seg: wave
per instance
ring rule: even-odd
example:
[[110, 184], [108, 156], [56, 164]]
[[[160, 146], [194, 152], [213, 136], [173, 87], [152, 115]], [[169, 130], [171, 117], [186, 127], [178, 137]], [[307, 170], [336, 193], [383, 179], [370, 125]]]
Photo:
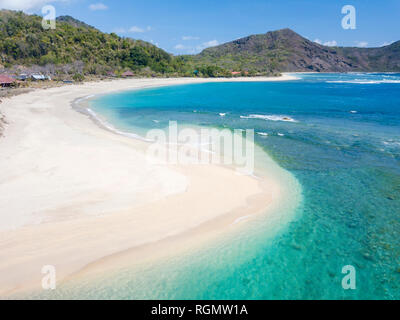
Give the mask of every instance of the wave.
[[121, 131], [117, 129], [106, 121], [104, 120], [100, 117], [92, 110], [90, 108], [86, 108], [87, 113], [91, 116], [93, 120], [106, 129], [117, 134], [147, 142], [154, 142], [153, 140], [147, 139], [139, 135], [133, 133], [122, 131]]
[[257, 132], [258, 135], [263, 136], [267, 136], [270, 134], [263, 132]]
[[240, 118], [245, 119], [257, 119], [275, 121], [296, 122], [298, 122], [298, 121], [290, 117], [282, 115], [268, 115], [250, 114], [252, 115], [244, 116], [240, 116]]
[[392, 140], [387, 140], [389, 141], [382, 141], [382, 142], [385, 146], [397, 148], [398, 147], [400, 147], [400, 142]]
[[341, 83], [358, 84], [392, 84], [396, 83], [396, 84], [400, 83], [400, 80], [389, 80], [385, 79], [383, 80], [342, 80], [328, 81], [325, 82], [329, 83]]
[[[104, 119], [90, 108], [87, 106], [81, 106], [81, 102], [92, 98], [97, 95], [89, 95], [84, 97], [76, 99], [72, 103], [72, 108], [77, 111], [90, 117], [96, 124], [105, 129], [114, 133], [125, 136], [131, 138], [146, 142], [154, 142], [153, 140], [147, 139], [140, 135], [129, 132], [119, 130], [113, 126]], [[157, 121], [156, 119], [152, 121]]]
[[75, 102], [77, 104], [79, 104], [81, 102], [89, 99], [95, 97], [95, 95], [90, 95], [80, 98], [76, 99]]
[[236, 219], [234, 221], [232, 224], [234, 225], [247, 220], [252, 216], [250, 215], [246, 215], [248, 216], [243, 216]]

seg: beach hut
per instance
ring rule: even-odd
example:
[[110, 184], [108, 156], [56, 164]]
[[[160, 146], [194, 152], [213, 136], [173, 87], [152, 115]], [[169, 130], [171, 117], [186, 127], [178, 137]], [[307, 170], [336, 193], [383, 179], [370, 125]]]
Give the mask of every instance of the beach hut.
[[23, 81], [27, 80], [29, 78], [27, 74], [21, 73], [23, 74], [20, 74], [17, 78], [18, 80]]
[[43, 81], [47, 80], [47, 77], [41, 74], [32, 74], [31, 77], [32, 80], [35, 81]]
[[10, 86], [15, 85], [16, 81], [16, 80], [8, 76], [4, 75], [0, 75], [0, 86], [3, 87], [12, 87]]
[[125, 71], [122, 75], [122, 77], [133, 77], [134, 75], [135, 74], [131, 71]]

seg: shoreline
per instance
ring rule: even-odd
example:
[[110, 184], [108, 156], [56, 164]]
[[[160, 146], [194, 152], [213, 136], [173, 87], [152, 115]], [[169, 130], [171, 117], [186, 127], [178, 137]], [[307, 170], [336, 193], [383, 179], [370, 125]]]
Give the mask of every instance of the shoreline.
[[[116, 128], [105, 120], [101, 119], [101, 117], [90, 108], [82, 106], [81, 103], [88, 100], [105, 94], [102, 93], [98, 94], [93, 94], [77, 98], [72, 101], [71, 105], [74, 110], [87, 116], [97, 125], [103, 129], [119, 135], [145, 142], [151, 142], [143, 137], [134, 133], [123, 132]], [[225, 78], [176, 78], [179, 79], [185, 79], [191, 82], [187, 83], [178, 83], [172, 85], [183, 85], [188, 84], [218, 82], [272, 82], [287, 81], [300, 80], [296, 76], [292, 76], [291, 73], [284, 73], [279, 77], [247, 77]], [[133, 90], [141, 90], [150, 88], [170, 86], [172, 84], [164, 84], [155, 86], [152, 85], [148, 85], [132, 89]], [[129, 89], [123, 89], [121, 90], [106, 92], [106, 95], [112, 93], [114, 94], [129, 91]], [[189, 80], [200, 80], [193, 82]], [[122, 81], [120, 79], [115, 81]]]
[[[43, 265], [56, 265], [58, 281], [81, 272], [96, 263], [127, 251], [162, 243], [167, 239], [176, 238], [191, 246], [205, 241], [211, 233], [226, 232], [226, 222], [263, 212], [282, 198], [283, 192], [279, 183], [273, 179], [261, 182], [251, 177], [236, 175], [232, 169], [214, 165], [200, 166], [149, 166], [143, 156], [144, 142], [117, 135], [100, 128], [89, 119], [71, 108], [71, 101], [100, 92], [108, 93], [141, 88], [147, 85], [154, 86], [223, 81], [231, 81], [232, 79], [131, 79], [100, 83], [93, 83], [35, 91], [9, 99], [1, 105], [9, 122], [0, 143], [0, 164], [6, 169], [0, 176], [0, 207], [5, 214], [0, 217], [0, 297], [40, 289], [42, 275], [40, 271]], [[144, 251], [152, 260], [158, 257], [149, 249]], [[197, 229], [201, 230], [194, 241], [190, 231]], [[277, 81], [257, 78], [248, 81]], [[209, 198], [207, 203], [201, 200], [204, 194]], [[169, 246], [168, 253], [174, 254], [174, 249]], [[295, 79], [289, 76], [278, 81]], [[223, 200], [224, 196], [230, 199], [229, 203]], [[190, 217], [185, 213], [191, 211]]]

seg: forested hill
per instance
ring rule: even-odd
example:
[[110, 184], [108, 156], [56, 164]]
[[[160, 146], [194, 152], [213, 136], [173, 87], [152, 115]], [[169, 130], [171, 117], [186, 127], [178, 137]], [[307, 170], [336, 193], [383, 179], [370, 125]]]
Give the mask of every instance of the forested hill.
[[82, 69], [74, 71], [89, 74], [104, 74], [112, 71], [130, 69], [134, 71], [145, 70], [159, 74], [179, 72], [184, 72], [182, 59], [174, 57], [163, 50], [147, 42], [120, 37], [115, 34], [106, 34], [84, 23], [67, 16], [58, 17], [55, 31], [42, 29], [42, 18], [35, 15], [27, 15], [21, 12], [1, 10], [0, 15], [0, 64], [7, 68], [14, 65], [67, 66], [71, 69]]
[[370, 71], [400, 71], [400, 41], [388, 46], [378, 48], [332, 47], [324, 46], [308, 40], [288, 28], [263, 34], [253, 35], [214, 47], [206, 49], [198, 55], [194, 56], [193, 60], [197, 63], [216, 64], [224, 68], [244, 70], [244, 69], [256, 72], [274, 71], [283, 72], [308, 71], [329, 72]]
[[42, 18], [35, 15], [27, 15], [21, 12], [0, 10], [0, 68], [12, 69], [39, 66], [43, 72], [54, 74], [63, 74], [106, 75], [112, 73], [120, 74], [129, 69], [139, 75], [156, 76], [203, 76], [207, 77], [228, 76], [240, 73], [244, 75], [276, 75], [282, 72], [307, 71], [328, 72], [371, 71], [400, 71], [400, 41], [381, 48], [357, 48], [327, 47], [311, 41], [288, 29], [284, 29], [263, 34], [250, 36], [207, 49], [197, 55], [174, 56], [148, 42], [120, 37], [114, 33], [108, 34], [69, 16], [58, 17], [56, 30], [45, 30], [42, 26]]
[[70, 16], [60, 16], [56, 18], [57, 23], [58, 22], [64, 22], [74, 27], [81, 28], [91, 29], [95, 29], [95, 28], [85, 23]]

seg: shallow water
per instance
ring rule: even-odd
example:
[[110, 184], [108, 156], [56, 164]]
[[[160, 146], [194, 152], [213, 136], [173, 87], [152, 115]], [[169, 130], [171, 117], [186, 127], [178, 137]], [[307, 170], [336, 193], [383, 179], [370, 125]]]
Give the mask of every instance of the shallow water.
[[[302, 199], [296, 207], [289, 205], [280, 208], [274, 224], [267, 223], [265, 215], [250, 223], [241, 231], [204, 248], [165, 261], [161, 264], [143, 267], [140, 271], [127, 269], [105, 278], [100, 282], [69, 285], [57, 291], [54, 297], [98, 298], [195, 299], [400, 299], [400, 74], [300, 74], [300, 81], [249, 83], [214, 83], [176, 86], [148, 89], [99, 97], [91, 102], [91, 109], [103, 116], [118, 129], [143, 135], [151, 128], [165, 128], [172, 119], [182, 124], [238, 129], [255, 129], [257, 144], [283, 168], [292, 174], [301, 185]], [[344, 290], [340, 284], [344, 275], [340, 272], [345, 265], [353, 265], [357, 272], [357, 290]], [[296, 198], [299, 190], [291, 176], [283, 176]], [[257, 157], [257, 166], [262, 167], [264, 157], [260, 151]]]

